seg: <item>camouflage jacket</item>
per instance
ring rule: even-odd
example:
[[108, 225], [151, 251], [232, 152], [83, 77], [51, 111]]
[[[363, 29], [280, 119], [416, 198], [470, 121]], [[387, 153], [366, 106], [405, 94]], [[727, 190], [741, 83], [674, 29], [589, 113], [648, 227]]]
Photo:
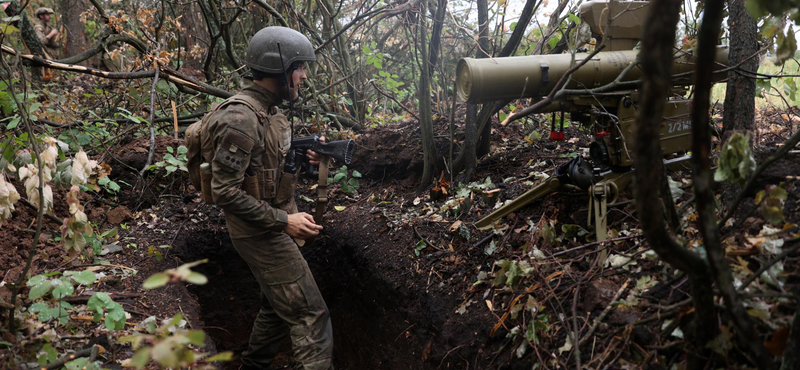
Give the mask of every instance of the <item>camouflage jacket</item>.
[[[240, 95], [246, 95], [256, 102], [255, 112], [243, 103], [232, 103], [222, 107], [209, 117], [207, 132], [213, 141], [215, 153], [212, 162], [211, 192], [215, 204], [224, 209], [230, 237], [235, 238], [253, 237], [268, 232], [282, 232], [287, 223], [287, 214], [297, 212], [294, 196], [297, 176], [283, 173], [284, 159], [291, 146], [291, 129], [289, 121], [276, 107], [282, 100], [275, 94], [250, 81], [246, 81]], [[260, 197], [251, 196], [241, 187], [245, 179], [256, 181], [260, 189], [253, 192]]]
[[55, 49], [60, 46], [58, 42], [56, 42], [56, 37], [48, 38], [47, 36], [53, 29], [42, 20], [38, 20], [34, 26], [34, 29], [40, 42], [42, 43], [42, 45], [48, 48]]

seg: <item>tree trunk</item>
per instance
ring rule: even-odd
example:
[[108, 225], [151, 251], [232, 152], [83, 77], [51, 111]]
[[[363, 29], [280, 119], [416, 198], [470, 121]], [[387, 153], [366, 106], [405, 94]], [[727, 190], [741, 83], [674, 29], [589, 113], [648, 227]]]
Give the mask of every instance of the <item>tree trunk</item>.
[[[741, 65], [742, 69], [749, 71], [756, 72], [758, 68], [759, 58], [753, 56], [758, 50], [758, 44], [757, 35], [758, 29], [756, 20], [752, 18], [745, 8], [746, 0], [728, 0], [729, 17], [728, 21], [730, 38], [729, 55], [729, 65], [738, 65], [743, 59], [751, 58]], [[755, 104], [756, 82], [754, 78], [746, 76], [734, 70], [729, 73], [723, 112], [723, 122], [724, 130], [751, 130], [753, 126], [755, 117]]]
[[427, 64], [429, 59], [427, 50], [428, 46], [427, 37], [427, 16], [426, 12], [427, 0], [420, 1], [420, 10], [418, 23], [419, 35], [419, 51], [420, 75], [418, 92], [420, 124], [424, 165], [423, 173], [421, 183], [425, 187], [433, 178], [434, 172], [440, 168], [439, 161], [442, 159], [437, 155], [432, 124], [431, 94], [430, 83], [430, 74]]
[[432, 75], [435, 69], [435, 67], [438, 61], [441, 41], [441, 34], [444, 24], [444, 20], [446, 12], [447, 0], [439, 0], [434, 18], [433, 32], [432, 33], [429, 49], [429, 73]]
[[696, 82], [692, 110], [692, 172], [698, 218], [698, 226], [711, 268], [726, 307], [733, 317], [737, 335], [754, 356], [755, 364], [761, 369], [772, 369], [772, 359], [760, 340], [752, 321], [741, 302], [733, 283], [733, 276], [721, 242], [721, 238], [717, 224], [715, 197], [712, 189], [713, 177], [710, 160], [711, 152], [711, 139], [709, 123], [710, 93], [714, 63], [715, 48], [720, 30], [724, 7], [724, 0], [707, 0], [703, 13], [703, 20], [699, 31], [697, 63], [695, 69]]
[[[464, 171], [470, 175], [465, 177], [465, 181], [468, 181], [475, 168], [477, 155], [488, 154], [491, 142], [491, 117], [504, 106], [507, 102], [485, 103], [478, 114], [474, 116], [477, 121], [472, 124], [468, 115], [465, 128], [465, 145], [452, 167], [455, 174]], [[504, 57], [511, 56], [516, 50], [519, 45], [533, 14], [542, 2], [541, 0], [528, 0], [521, 13], [517, 28], [513, 32], [497, 57]], [[484, 0], [477, 0], [479, 24], [487, 28], [479, 31], [479, 47], [475, 58], [489, 57], [484, 51], [488, 52], [489, 48], [488, 33], [488, 3]], [[479, 149], [477, 144], [478, 137], [477, 132], [473, 133], [469, 130], [481, 132]], [[471, 147], [470, 151], [465, 150]]]
[[692, 328], [692, 354], [689, 360], [689, 368], [702, 368], [710, 352], [706, 347], [706, 343], [713, 339], [716, 326], [707, 324], [716, 320], [710, 275], [706, 264], [697, 253], [688, 250], [673, 237], [666, 228], [662, 212], [653, 212], [651, 204], [659, 204], [659, 185], [664, 175], [663, 156], [659, 143], [662, 120], [668, 90], [671, 85], [673, 50], [678, 19], [682, 1], [678, 0], [652, 0], [642, 40], [642, 47], [639, 58], [644, 73], [637, 114], [636, 140], [634, 161], [637, 174], [633, 181], [638, 215], [647, 241], [660, 258], [674, 267], [686, 272], [690, 281], [691, 293], [696, 311]]
[[[78, 0], [60, 0], [59, 7], [63, 29], [59, 29], [61, 34], [62, 52], [61, 58], [77, 55], [86, 50], [87, 42], [84, 30], [84, 25], [79, 16], [86, 10], [85, 2]], [[85, 63], [80, 64], [85, 66]]]
[[[465, 141], [459, 159], [463, 158], [463, 162], [456, 160], [464, 166], [454, 166], [454, 172], [458, 173], [462, 167], [464, 174], [463, 182], [468, 184], [474, 172], [477, 164], [477, 145], [479, 136], [478, 134], [477, 121], [478, 117], [476, 104], [467, 104], [467, 110], [465, 120]], [[488, 25], [488, 0], [477, 0], [479, 30], [478, 33], [478, 47], [476, 53], [476, 58], [484, 58], [489, 57], [488, 52], [490, 46], [488, 36], [489, 36]]]

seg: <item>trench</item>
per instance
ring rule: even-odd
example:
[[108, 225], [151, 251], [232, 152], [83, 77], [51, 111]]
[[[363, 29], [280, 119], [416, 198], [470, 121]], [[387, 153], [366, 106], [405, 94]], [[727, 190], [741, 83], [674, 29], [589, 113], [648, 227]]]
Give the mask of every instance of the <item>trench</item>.
[[[409, 322], [406, 318], [415, 316], [413, 305], [409, 308], [408, 300], [397, 292], [373, 269], [357, 260], [353, 253], [355, 247], [335, 243], [330, 239], [321, 239], [311, 247], [301, 248], [330, 311], [334, 330], [334, 364], [337, 369], [406, 369], [435, 368], [438, 363], [421, 365], [425, 345], [430, 343], [431, 333], [422, 324]], [[175, 244], [176, 250], [185, 262], [208, 257], [209, 263], [194, 268], [209, 277], [209, 282], [202, 286], [190, 286], [189, 291], [196, 296], [201, 307], [201, 318], [206, 332], [214, 342], [218, 351], [233, 351], [237, 356], [246, 348], [252, 323], [260, 307], [258, 285], [249, 268], [234, 249], [225, 231], [197, 230]], [[292, 368], [290, 343], [287, 339], [282, 352], [273, 363], [273, 368]], [[224, 365], [224, 369], [239, 369], [238, 360]]]

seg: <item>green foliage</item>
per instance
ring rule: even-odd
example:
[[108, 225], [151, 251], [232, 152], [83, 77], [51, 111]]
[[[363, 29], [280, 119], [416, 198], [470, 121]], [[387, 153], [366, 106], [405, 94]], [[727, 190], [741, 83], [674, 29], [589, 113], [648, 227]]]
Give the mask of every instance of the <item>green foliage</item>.
[[[137, 334], [119, 338], [120, 343], [130, 343], [136, 352], [131, 358], [130, 365], [138, 369], [142, 369], [152, 360], [156, 362], [160, 368], [186, 368], [213, 369], [212, 362], [229, 361], [233, 358], [232, 352], [223, 352], [208, 358], [208, 354], [195, 351], [194, 347], [202, 346], [205, 342], [206, 334], [201, 330], [187, 330], [182, 327], [186, 324], [181, 314], [176, 314], [173, 318], [156, 329], [152, 324], [148, 328], [151, 334]], [[191, 366], [197, 364], [201, 366]]]
[[206, 284], [208, 280], [206, 276], [200, 273], [191, 270], [191, 268], [200, 264], [208, 262], [207, 258], [206, 259], [184, 264], [176, 268], [152, 275], [144, 282], [143, 287], [148, 290], [157, 288], [165, 285], [171, 281], [185, 281], [194, 284], [201, 285]]
[[762, 43], [774, 46], [772, 50], [776, 56], [777, 60], [777, 64], [782, 64], [790, 58], [792, 58], [797, 50], [797, 44], [792, 24], [786, 30], [784, 17], [787, 15], [796, 23], [800, 22], [800, 1], [796, 0], [746, 0], [746, 6], [749, 12], [754, 19], [765, 18], [760, 30], [759, 36]]
[[[52, 273], [33, 276], [28, 280], [27, 284], [30, 288], [28, 299], [33, 301], [43, 299], [49, 294], [56, 299], [61, 299], [74, 294], [74, 285], [89, 285], [95, 282], [97, 276], [92, 272], [87, 270], [82, 272], [70, 271], [65, 271], [60, 278], [56, 278], [60, 273]], [[52, 305], [43, 301], [39, 301], [32, 304], [28, 309], [29, 312], [37, 314], [37, 317], [40, 322], [47, 322], [55, 318], [62, 324], [66, 324], [69, 320], [69, 310], [73, 308], [68, 302], [59, 301]]]
[[766, 189], [758, 192], [755, 199], [756, 203], [760, 204], [759, 209], [765, 220], [771, 224], [778, 224], [784, 221], [785, 217], [783, 213], [784, 206], [788, 193], [780, 186], [772, 185], [768, 185]]
[[28, 279], [27, 286], [31, 287], [29, 292], [28, 299], [33, 300], [44, 298], [47, 294], [51, 294], [54, 298], [59, 299], [71, 295], [74, 291], [74, 285], [91, 285], [96, 279], [96, 275], [92, 272], [87, 270], [82, 272], [66, 271], [61, 278], [49, 278], [60, 273], [43, 274], [34, 276]]
[[355, 170], [353, 170], [350, 177], [348, 177], [348, 169], [346, 165], [343, 165], [340, 169], [336, 171], [333, 178], [328, 178], [328, 184], [336, 183], [340, 184], [342, 191], [349, 195], [353, 195], [356, 189], [360, 188], [360, 184], [357, 179], [362, 177], [361, 173]]
[[[188, 149], [182, 145], [178, 147], [177, 152], [171, 147], [167, 147], [168, 153], [164, 155], [163, 160], [155, 163], [148, 168], [152, 170], [157, 168], [164, 169], [167, 175], [170, 175], [176, 171], [179, 170], [189, 173], [186, 166], [187, 160], [186, 153], [187, 155]], [[177, 157], [173, 155], [177, 153]]]
[[756, 165], [755, 159], [750, 144], [750, 133], [744, 134], [736, 132], [724, 143], [718, 163], [718, 167], [714, 175], [714, 181], [727, 181], [734, 184], [743, 185], [748, 179], [755, 169]]
[[426, 241], [425, 243], [424, 239], [420, 239], [416, 244], [414, 248], [414, 250], [415, 256], [419, 256], [422, 250], [423, 250], [428, 247]]
[[105, 327], [109, 330], [120, 330], [124, 328], [126, 315], [122, 306], [118, 303], [113, 301], [107, 293], [99, 292], [93, 295], [88, 301], [87, 306], [89, 310], [95, 312], [93, 319], [93, 321], [98, 322], [104, 317]]
[[527, 261], [505, 260], [495, 261], [495, 265], [501, 268], [496, 274], [496, 278], [492, 280], [492, 284], [498, 286], [506, 286], [514, 289], [521, 278], [532, 273], [534, 270]]

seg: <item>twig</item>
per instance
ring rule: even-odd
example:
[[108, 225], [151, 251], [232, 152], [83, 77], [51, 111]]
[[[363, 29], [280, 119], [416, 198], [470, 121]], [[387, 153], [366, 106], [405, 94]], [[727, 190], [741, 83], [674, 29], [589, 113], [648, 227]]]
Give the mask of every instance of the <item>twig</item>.
[[752, 283], [760, 277], [761, 275], [775, 264], [792, 253], [800, 249], [800, 243], [797, 242], [800, 238], [793, 238], [784, 242], [794, 242], [796, 244], [787, 249], [786, 249], [772, 260], [763, 265], [763, 266], [752, 275], [747, 278], [737, 290], [741, 291], [746, 288]]
[[381, 94], [389, 98], [395, 102], [397, 104], [405, 111], [414, 117], [417, 121], [421, 121], [420, 117], [412, 111], [410, 110], [398, 101], [397, 102], [396, 98], [383, 91], [372, 81], [371, 83], [376, 90], [377, 91]]
[[493, 232], [479, 241], [472, 246], [473, 249], [481, 247], [484, 244], [491, 240], [496, 234], [494, 234]]
[[615, 302], [619, 300], [622, 295], [634, 286], [630, 284], [630, 280], [627, 280], [618, 291], [611, 301], [597, 318], [592, 326], [584, 336], [580, 340], [577, 345], [578, 346], [583, 345], [593, 334], [602, 322], [605, 319], [615, 306]]
[[600, 241], [593, 242], [576, 247], [566, 250], [552, 254], [550, 257], [556, 257], [565, 254], [593, 246], [600, 244], [608, 243], [626, 240], [631, 239], [642, 236], [641, 232], [634, 234], [622, 237]]
[[[28, 257], [24, 268], [13, 287], [11, 302], [12, 307], [9, 316], [8, 324], [9, 330], [12, 334], [16, 332], [15, 323], [15, 315], [16, 299], [23, 281], [27, 276], [34, 257], [34, 251], [39, 242], [43, 225], [44, 207], [45, 202], [44, 195], [44, 181], [43, 164], [40, 156], [40, 152], [28, 113], [27, 107], [20, 102], [13, 82], [10, 78], [6, 80], [10, 95], [12, 96], [23, 120], [28, 136], [29, 143], [33, 149], [34, 158], [38, 168], [38, 186], [39, 204], [36, 221], [36, 231], [30, 246], [28, 248]], [[0, 57], [7, 76], [13, 76], [14, 74], [5, 59]], [[21, 80], [23, 84], [27, 83], [23, 72]], [[19, 63], [19, 57], [15, 60]], [[22, 96], [28, 96], [24, 92]]]
[[96, 357], [98, 353], [99, 349], [99, 345], [93, 345], [92, 347], [84, 349], [68, 355], [66, 355], [51, 363], [40, 367], [40, 370], [50, 370], [57, 369], [63, 366], [68, 362], [73, 360], [77, 358], [86, 357], [90, 357], [90, 361]]
[[755, 185], [760, 176], [771, 164], [785, 155], [797, 145], [800, 140], [800, 129], [778, 150], [759, 165], [737, 196], [735, 200], [728, 208], [728, 210], [717, 225], [718, 229], [721, 229], [739, 206], [744, 199], [746, 194], [750, 192]]
[[423, 240], [426, 244], [427, 245], [435, 249], [443, 250], [439, 247], [432, 243], [420, 234], [415, 225], [412, 225], [412, 228], [415, 234], [418, 238]]
[[510, 115], [500, 124], [504, 126], [509, 123], [536, 112], [540, 109], [550, 104], [553, 100], [556, 93], [561, 90], [571, 75], [591, 60], [601, 51], [606, 47], [602, 45], [596, 48], [592, 53], [587, 56], [580, 62], [565, 72], [551, 91], [548, 96], [533, 105]]
[[[155, 74], [151, 88], [150, 109], [150, 147], [145, 165], [143, 167], [139, 172], [140, 181], [144, 178], [144, 174], [147, 169], [151, 164], [154, 153], [155, 147], [155, 106], [155, 101], [156, 87], [158, 82], [159, 76], [159, 70], [156, 62]], [[141, 192], [144, 194], [144, 191]]]

